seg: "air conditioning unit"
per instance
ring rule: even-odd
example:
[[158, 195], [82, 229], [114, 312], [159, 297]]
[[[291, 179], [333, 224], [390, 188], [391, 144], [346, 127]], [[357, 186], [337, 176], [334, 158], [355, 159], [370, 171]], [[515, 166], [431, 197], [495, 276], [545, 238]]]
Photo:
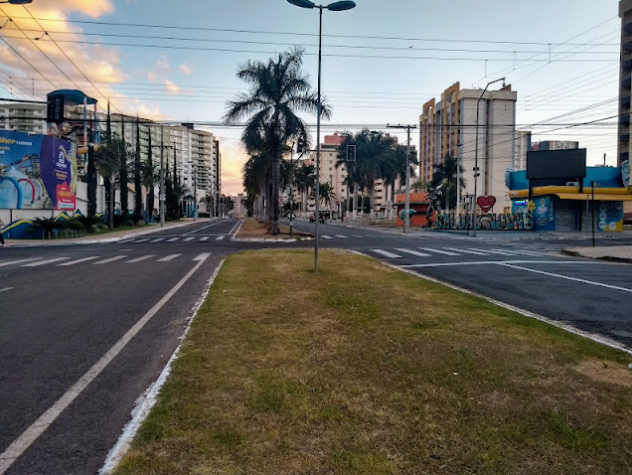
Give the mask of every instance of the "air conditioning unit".
[[580, 186], [579, 182], [567, 182], [565, 186], [574, 187], [578, 187]]

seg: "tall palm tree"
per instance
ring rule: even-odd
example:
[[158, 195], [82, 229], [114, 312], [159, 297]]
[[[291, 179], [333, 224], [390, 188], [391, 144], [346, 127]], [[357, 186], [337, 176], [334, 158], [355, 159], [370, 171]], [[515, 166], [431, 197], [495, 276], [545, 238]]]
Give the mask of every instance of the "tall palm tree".
[[336, 194], [333, 187], [331, 183], [327, 182], [320, 184], [319, 189], [320, 198], [320, 202], [324, 202], [325, 206], [331, 208], [331, 203], [336, 200]]
[[[303, 61], [303, 50], [298, 48], [280, 54], [275, 58], [269, 59], [267, 63], [260, 61], [249, 61], [239, 67], [237, 77], [252, 85], [248, 94], [240, 94], [236, 100], [230, 101], [224, 118], [226, 123], [232, 123], [247, 116], [247, 124], [242, 135], [242, 141], [249, 154], [262, 152], [262, 145], [266, 148], [271, 159], [270, 176], [270, 234], [278, 234], [280, 167], [284, 145], [299, 138], [308, 143], [308, 133], [306, 123], [295, 113], [302, 112], [313, 114], [317, 113], [319, 100], [316, 94], [312, 92], [310, 83], [301, 70]], [[328, 119], [331, 115], [330, 108], [323, 104], [321, 116]]]
[[115, 175], [120, 172], [121, 166], [121, 150], [125, 150], [125, 142], [119, 139], [112, 138], [106, 145], [102, 146], [94, 154], [95, 167], [98, 172], [103, 178], [107, 180], [106, 184], [109, 183], [109, 192], [107, 205], [109, 220], [109, 225], [112, 230], [114, 224], [114, 218], [113, 220], [114, 211]]
[[[466, 186], [466, 182], [464, 178], [465, 171], [462, 165], [458, 164], [457, 160], [451, 154], [446, 154], [442, 163], [435, 165], [433, 177], [429, 186], [433, 189], [443, 183], [443, 193], [445, 198], [446, 210], [450, 210], [452, 205], [456, 206], [457, 186], [464, 190]], [[459, 183], [457, 184], [457, 168], [458, 166]]]
[[310, 193], [315, 187], [315, 167], [312, 165], [304, 165], [298, 168], [296, 176], [296, 186], [298, 191], [301, 195], [301, 208], [304, 213], [307, 211], [307, 198]]

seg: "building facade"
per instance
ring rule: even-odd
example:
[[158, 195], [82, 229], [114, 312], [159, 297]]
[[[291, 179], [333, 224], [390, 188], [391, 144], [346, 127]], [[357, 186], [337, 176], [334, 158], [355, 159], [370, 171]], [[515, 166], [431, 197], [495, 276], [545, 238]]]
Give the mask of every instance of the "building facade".
[[481, 98], [482, 90], [460, 89], [460, 84], [456, 83], [446, 90], [438, 103], [433, 99], [424, 104], [420, 120], [420, 177], [423, 182], [432, 180], [435, 165], [443, 162], [447, 155], [457, 157], [465, 172], [466, 187], [462, 194], [462, 199], [467, 195], [474, 196], [475, 192], [474, 168], [477, 161], [479, 172], [477, 191], [477, 196], [495, 196], [497, 200], [497, 209], [502, 210], [510, 208], [511, 204], [505, 182], [505, 175], [508, 169], [515, 169], [518, 164], [517, 155], [517, 140], [515, 128], [517, 93], [511, 89], [510, 85], [495, 91], [486, 91]]
[[618, 165], [620, 166], [627, 160], [629, 164], [630, 150], [630, 130], [631, 108], [632, 80], [632, 0], [623, 0], [619, 2], [619, 13], [622, 23], [621, 32], [620, 63], [619, 118]]
[[46, 134], [46, 120], [47, 108], [46, 104], [24, 103], [18, 102], [0, 103], [0, 129], [36, 134]]
[[543, 151], [562, 150], [579, 149], [579, 142], [573, 141], [543, 141], [532, 144], [531, 151]]

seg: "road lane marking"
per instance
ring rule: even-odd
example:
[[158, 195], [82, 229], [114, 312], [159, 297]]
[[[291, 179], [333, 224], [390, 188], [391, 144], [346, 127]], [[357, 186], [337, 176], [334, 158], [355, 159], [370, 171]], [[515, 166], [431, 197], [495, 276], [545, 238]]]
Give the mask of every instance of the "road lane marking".
[[151, 243], [158, 243], [164, 240], [166, 238], [159, 238], [152, 240]]
[[193, 238], [195, 237], [187, 237], [189, 238], [185, 238], [183, 241], [185, 242], [189, 242], [195, 239]]
[[93, 265], [101, 265], [106, 264], [120, 260], [129, 257], [126, 255], [121, 255], [114, 257], [97, 262], [93, 263]]
[[432, 255], [430, 254], [422, 253], [418, 251], [407, 249], [399, 248], [394, 249], [399, 252], [410, 254], [419, 257], [429, 257]]
[[519, 260], [512, 260], [508, 261], [467, 261], [444, 263], [421, 264], [405, 265], [401, 265], [396, 267], [403, 269], [429, 268], [436, 267], [452, 267], [474, 265], [494, 265], [501, 264], [499, 265], [512, 264], [552, 264], [561, 265], [572, 264], [589, 265], [604, 264], [603, 262], [577, 261], [554, 260], [548, 261]]
[[222, 220], [219, 220], [208, 225], [194, 230], [184, 234], [186, 236], [193, 234], [195, 234], [201, 231], [209, 228], [216, 225], [221, 224], [226, 221]]
[[149, 241], [148, 237], [147, 239], [141, 239], [136, 241], [136, 244], [144, 243]]
[[614, 290], [618, 290], [629, 293], [632, 293], [632, 289], [623, 287], [616, 286], [599, 282], [592, 281], [549, 272], [532, 269], [512, 264], [503, 263], [502, 265], [505, 267], [521, 270], [543, 275], [560, 278], [563, 279], [602, 287]]
[[172, 238], [168, 240], [166, 241], [170, 243], [173, 242], [177, 241], [181, 238], [178, 237], [174, 237], [176, 238]]
[[36, 261], [42, 259], [41, 257], [35, 257], [37, 258], [32, 258], [16, 260], [12, 261], [4, 262], [0, 263], [0, 267], [8, 266], [14, 264], [21, 264]]
[[459, 256], [459, 254], [453, 252], [440, 250], [432, 248], [419, 248], [421, 249], [432, 253], [436, 253], [449, 256]]
[[348, 239], [348, 236], [342, 235], [335, 235], [335, 237], [337, 237], [341, 239]]
[[226, 236], [218, 236], [220, 237], [216, 238], [217, 241], [221, 241], [225, 239]]
[[230, 231], [228, 234], [231, 235], [236, 232], [237, 228], [242, 224], [243, 220], [239, 220], [235, 225]]
[[207, 241], [209, 240], [209, 236], [204, 237], [200, 238], [201, 243], [202, 242]]
[[362, 239], [366, 236], [359, 235], [354, 235], [354, 238]]
[[59, 264], [56, 265], [59, 266], [63, 267], [75, 265], [97, 259], [101, 256], [90, 256], [92, 257], [88, 257], [79, 259], [72, 261]]
[[145, 255], [125, 262], [128, 263], [138, 263], [151, 258], [156, 256], [154, 255]]
[[508, 256], [512, 256], [516, 255], [515, 253], [507, 251], [493, 250], [487, 249], [484, 251], [492, 254]]
[[211, 255], [211, 253], [204, 253], [200, 254], [192, 260], [195, 262], [203, 262], [207, 260]]
[[198, 270], [205, 262], [209, 255], [202, 254], [195, 259], [199, 262], [157, 303], [96, 363], [76, 382], [45, 412], [22, 433], [0, 456], [0, 475], [4, 474], [13, 464], [48, 428], [59, 416], [91, 383], [144, 327], [148, 321], [162, 309], [166, 304]]
[[390, 252], [378, 249], [371, 249], [373, 250], [371, 251], [389, 258], [401, 258], [401, 256]]
[[517, 254], [531, 256], [538, 257], [545, 256], [548, 254], [538, 252], [523, 250], [513, 250], [511, 251]]
[[12, 287], [8, 287], [6, 288], [0, 289], [0, 293], [6, 292], [15, 289]]
[[333, 237], [326, 235], [321, 235], [321, 239], [322, 238], [326, 240], [333, 240]]
[[449, 251], [451, 251], [469, 254], [476, 255], [484, 256], [488, 254], [485, 253], [477, 250], [470, 250], [455, 248], [451, 248], [447, 247], [443, 249], [445, 249]]
[[60, 257], [58, 258], [50, 259], [42, 261], [39, 261], [23, 265], [22, 267], [36, 267], [54, 263], [70, 259], [69, 257]]
[[180, 254], [173, 254], [157, 260], [157, 262], [168, 262], [175, 259], [180, 256], [182, 255]]

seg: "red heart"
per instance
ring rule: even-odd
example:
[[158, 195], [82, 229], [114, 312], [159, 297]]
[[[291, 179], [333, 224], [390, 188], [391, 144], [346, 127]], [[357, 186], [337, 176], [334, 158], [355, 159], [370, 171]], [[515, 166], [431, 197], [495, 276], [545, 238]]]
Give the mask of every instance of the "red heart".
[[494, 206], [496, 202], [496, 198], [493, 196], [481, 196], [477, 198], [477, 203], [480, 208], [481, 208], [483, 212], [487, 212]]

